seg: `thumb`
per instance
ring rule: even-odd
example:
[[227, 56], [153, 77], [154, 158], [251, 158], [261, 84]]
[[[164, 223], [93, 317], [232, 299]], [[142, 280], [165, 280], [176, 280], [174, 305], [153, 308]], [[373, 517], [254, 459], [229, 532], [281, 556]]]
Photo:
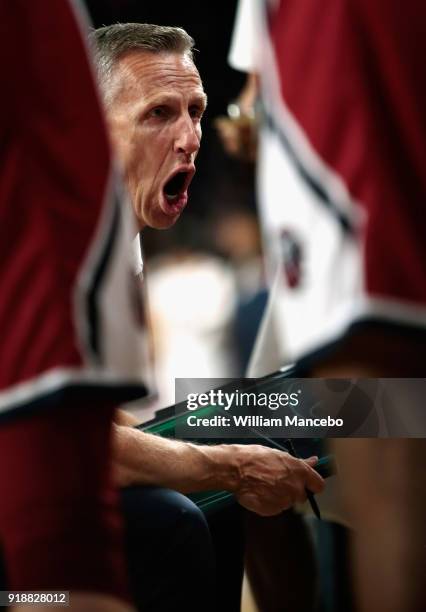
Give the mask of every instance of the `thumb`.
[[312, 456], [304, 460], [306, 463], [312, 467], [314, 467], [318, 462], [318, 456]]

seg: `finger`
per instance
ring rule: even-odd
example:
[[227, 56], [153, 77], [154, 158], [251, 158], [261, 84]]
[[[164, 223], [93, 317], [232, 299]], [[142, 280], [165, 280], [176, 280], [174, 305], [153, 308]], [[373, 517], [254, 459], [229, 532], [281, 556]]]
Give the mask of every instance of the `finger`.
[[239, 504], [248, 510], [254, 513], [264, 517], [277, 515], [283, 510], [283, 504], [274, 503], [259, 499], [255, 497], [243, 495], [241, 498], [237, 497], [237, 500]]
[[323, 478], [311, 467], [305, 462], [306, 476], [306, 487], [314, 493], [319, 493], [324, 489], [325, 483]]

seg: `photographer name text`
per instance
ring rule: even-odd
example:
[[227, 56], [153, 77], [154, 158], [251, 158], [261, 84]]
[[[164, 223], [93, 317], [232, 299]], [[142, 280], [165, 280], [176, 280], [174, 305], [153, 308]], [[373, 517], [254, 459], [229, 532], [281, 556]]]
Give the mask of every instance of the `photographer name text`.
[[260, 427], [343, 427], [344, 421], [340, 418], [334, 418], [330, 416], [317, 418], [303, 418], [296, 415], [280, 417], [264, 417], [261, 415], [246, 415], [230, 416], [216, 415], [209, 417], [197, 417], [194, 413], [186, 418], [187, 425], [191, 427], [247, 427], [251, 428]]

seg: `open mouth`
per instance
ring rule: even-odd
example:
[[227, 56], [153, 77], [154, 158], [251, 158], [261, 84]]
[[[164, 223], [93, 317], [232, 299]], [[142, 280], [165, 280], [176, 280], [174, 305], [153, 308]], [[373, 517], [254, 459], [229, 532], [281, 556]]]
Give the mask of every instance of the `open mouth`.
[[185, 193], [189, 184], [190, 177], [190, 173], [186, 171], [179, 171], [170, 179], [166, 183], [163, 189], [164, 194], [166, 199], [169, 204], [174, 204], [178, 203], [180, 199]]

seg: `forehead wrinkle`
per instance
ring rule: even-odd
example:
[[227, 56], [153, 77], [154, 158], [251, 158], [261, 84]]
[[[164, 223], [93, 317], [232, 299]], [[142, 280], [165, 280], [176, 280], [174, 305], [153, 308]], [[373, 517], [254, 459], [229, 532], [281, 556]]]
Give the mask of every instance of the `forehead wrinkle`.
[[[112, 104], [119, 104], [123, 110], [128, 107], [126, 111], [136, 115], [139, 110], [149, 104], [169, 98], [175, 98], [174, 93], [183, 90], [188, 93], [190, 99], [198, 99], [205, 108], [207, 104], [207, 98], [197, 68], [191, 59], [182, 54], [164, 53], [155, 54], [148, 52], [130, 52], [118, 60], [115, 69], [115, 77], [116, 85]], [[170, 60], [175, 57], [183, 61], [180, 66], [170, 65]]]
[[[202, 89], [202, 83], [197, 68], [191, 59], [184, 55], [177, 53], [160, 53], [156, 54], [148, 52], [131, 52], [120, 58], [117, 63], [116, 71], [123, 87], [133, 87], [140, 90], [145, 95], [149, 95], [151, 89], [157, 92], [159, 87], [172, 87], [181, 86], [186, 87], [191, 84], [198, 86]], [[170, 61], [176, 58], [182, 62], [176, 66]]]

